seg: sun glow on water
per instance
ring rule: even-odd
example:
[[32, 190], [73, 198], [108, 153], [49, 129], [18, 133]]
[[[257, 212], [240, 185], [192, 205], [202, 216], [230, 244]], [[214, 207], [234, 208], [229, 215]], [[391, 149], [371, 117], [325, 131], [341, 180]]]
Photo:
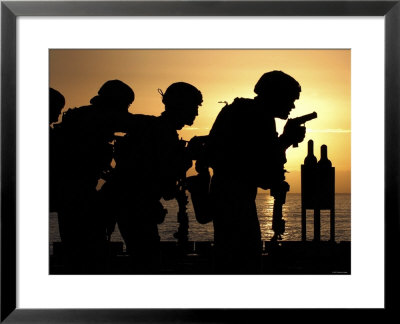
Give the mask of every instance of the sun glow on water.
[[[288, 193], [286, 203], [283, 207], [283, 217], [286, 222], [286, 231], [281, 238], [285, 241], [301, 241], [301, 195]], [[336, 202], [336, 222], [335, 226], [336, 232], [336, 241], [351, 241], [351, 195], [347, 194], [336, 194], [335, 198]], [[273, 197], [270, 196], [268, 192], [262, 192], [258, 194], [256, 201], [258, 217], [263, 241], [268, 241], [273, 237], [272, 225]], [[176, 231], [178, 227], [177, 222], [177, 216], [178, 206], [175, 200], [169, 201], [162, 201], [164, 207], [168, 209], [168, 213], [164, 222], [159, 227], [159, 233], [162, 241], [175, 241], [173, 235]], [[213, 227], [212, 223], [202, 225], [197, 222], [194, 215], [191, 202], [188, 203], [189, 226], [189, 240], [196, 241], [213, 241]], [[325, 241], [329, 240], [330, 236], [329, 211], [321, 211], [321, 240]], [[58, 229], [57, 217], [57, 213], [50, 213], [50, 249], [52, 249], [52, 242], [60, 241]], [[313, 211], [307, 210], [307, 240], [313, 240]], [[122, 241], [118, 228], [113, 234], [112, 241]]]

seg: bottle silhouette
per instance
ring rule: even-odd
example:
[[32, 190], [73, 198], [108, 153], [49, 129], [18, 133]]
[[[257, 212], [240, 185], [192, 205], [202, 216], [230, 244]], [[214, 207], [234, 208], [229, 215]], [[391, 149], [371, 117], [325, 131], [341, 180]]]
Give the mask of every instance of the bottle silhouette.
[[314, 154], [313, 140], [309, 140], [308, 143], [308, 154], [304, 160], [304, 165], [307, 166], [315, 166], [317, 163], [317, 159], [315, 155]]
[[321, 154], [320, 161], [318, 161], [318, 165], [321, 167], [332, 167], [332, 163], [331, 162], [328, 158], [327, 153], [327, 147], [326, 145], [322, 145], [321, 148]]

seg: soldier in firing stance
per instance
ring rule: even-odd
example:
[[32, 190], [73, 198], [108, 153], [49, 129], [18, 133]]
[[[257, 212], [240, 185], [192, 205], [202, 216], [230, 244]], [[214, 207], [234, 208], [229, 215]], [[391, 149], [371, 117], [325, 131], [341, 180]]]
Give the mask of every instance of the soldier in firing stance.
[[53, 124], [58, 122], [59, 117], [61, 114], [61, 112], [65, 105], [65, 99], [63, 95], [58, 91], [50, 87], [49, 92], [49, 122], [50, 126], [49, 131], [49, 144], [50, 148], [49, 161], [50, 172], [49, 177], [49, 204], [50, 212], [57, 212], [58, 207], [58, 203], [57, 186], [58, 185], [56, 172], [57, 170], [57, 147], [56, 132]]
[[284, 165], [286, 161], [285, 151], [293, 144], [303, 141], [305, 134], [305, 127], [286, 124], [283, 133], [279, 137], [276, 131], [275, 118], [287, 120], [291, 110], [295, 108], [294, 102], [299, 98], [301, 88], [298, 82], [290, 76], [280, 71], [274, 71], [263, 74], [255, 86], [254, 92], [258, 95], [253, 99], [237, 98], [231, 104], [224, 107], [219, 114], [210, 132], [208, 141], [208, 159], [213, 171], [210, 192], [214, 204], [213, 209], [214, 236], [216, 252], [216, 273], [237, 273], [242, 274], [260, 273], [261, 267], [262, 242], [259, 221], [257, 215], [255, 199], [257, 194], [257, 188], [270, 189], [280, 185], [284, 179]]
[[116, 140], [115, 147], [115, 160], [116, 164], [110, 180], [106, 184], [106, 191], [114, 193], [114, 204], [117, 210], [117, 223], [131, 258], [133, 273], [157, 273], [160, 269], [160, 237], [158, 231], [158, 224], [162, 223], [167, 212], [161, 204], [160, 199], [170, 200], [177, 197], [177, 182], [180, 175], [191, 167], [192, 161], [186, 158], [185, 150], [178, 136], [177, 130], [182, 129], [186, 125], [192, 125], [198, 113], [198, 108], [202, 102], [202, 95], [200, 91], [190, 84], [183, 82], [178, 82], [170, 85], [164, 93], [159, 89], [165, 109], [160, 116], [135, 115], [134, 127], [124, 136]]
[[111, 143], [114, 137], [114, 133], [125, 130], [129, 107], [134, 100], [134, 92], [129, 86], [119, 80], [111, 80], [104, 83], [97, 95], [90, 100], [90, 105], [69, 110], [63, 115], [62, 122], [54, 126], [54, 145], [50, 148], [57, 152], [51, 152], [51, 156], [56, 156], [56, 159], [52, 161], [51, 176], [57, 183], [56, 193], [59, 198], [57, 204], [60, 234], [66, 253], [66, 264], [68, 273], [104, 273], [106, 269], [106, 230], [105, 221], [99, 212], [101, 206], [97, 189], [98, 181], [110, 167], [113, 151]]

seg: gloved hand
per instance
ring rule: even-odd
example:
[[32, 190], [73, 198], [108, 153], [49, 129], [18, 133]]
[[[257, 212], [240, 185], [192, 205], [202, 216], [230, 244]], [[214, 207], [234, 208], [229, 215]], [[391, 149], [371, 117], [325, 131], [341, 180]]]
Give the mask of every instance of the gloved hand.
[[284, 140], [288, 147], [293, 144], [296, 144], [301, 142], [304, 140], [306, 131], [306, 127], [304, 126], [298, 126], [288, 121], [285, 126], [284, 129], [283, 133], [281, 136]]

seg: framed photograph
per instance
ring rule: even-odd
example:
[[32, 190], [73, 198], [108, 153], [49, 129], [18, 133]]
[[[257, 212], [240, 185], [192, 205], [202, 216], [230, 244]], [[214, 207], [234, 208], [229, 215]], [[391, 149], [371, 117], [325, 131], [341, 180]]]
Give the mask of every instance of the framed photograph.
[[[64, 194], [50, 212], [50, 274], [71, 274], [79, 271], [83, 274], [150, 274], [156, 271], [161, 274], [250, 274], [351, 274], [350, 254], [351, 230], [351, 108], [351, 49], [320, 50], [268, 49], [49, 49], [49, 72], [52, 100], [60, 99], [60, 106], [51, 106], [55, 111], [50, 137], [59, 145], [50, 146], [50, 180], [54, 186], [49, 195]], [[214, 256], [214, 226], [210, 216], [218, 203], [206, 204], [212, 194], [206, 190], [200, 198], [190, 182], [204, 178], [206, 186], [217, 178], [210, 175], [218, 166], [211, 166], [211, 129], [220, 111], [229, 109], [239, 101], [244, 107], [257, 101], [252, 94], [255, 81], [265, 74], [263, 78], [301, 80], [299, 98], [294, 101], [295, 108], [290, 113], [291, 123], [297, 115], [309, 125], [303, 144], [296, 148], [286, 150], [285, 180], [290, 186], [282, 212], [285, 228], [278, 243], [273, 229], [275, 201], [266, 188], [259, 188], [255, 200], [260, 225], [251, 226], [250, 236], [260, 235], [262, 261], [259, 267], [243, 268], [233, 265], [221, 272], [215, 268], [221, 263]], [[171, 99], [166, 101], [172, 88], [183, 92], [179, 96], [200, 94], [201, 104], [184, 126], [178, 125], [176, 131], [188, 154], [190, 141], [206, 141], [209, 158], [207, 169], [200, 173], [195, 170], [201, 152], [196, 152], [188, 158], [196, 160], [177, 181], [180, 194], [171, 199], [163, 199], [157, 205], [167, 211], [154, 229], [155, 241], [161, 240], [161, 246], [151, 251], [140, 247], [156, 259], [156, 250], [161, 249], [161, 260], [144, 268], [145, 260], [136, 259], [129, 268], [132, 247], [129, 243], [130, 237], [140, 237], [139, 233], [131, 233], [130, 227], [143, 228], [145, 224], [125, 222], [125, 214], [133, 215], [140, 202], [133, 203], [138, 195], [143, 196], [147, 187], [155, 188], [159, 183], [150, 175], [159, 172], [156, 165], [149, 170], [142, 166], [158, 159], [158, 155], [146, 153], [142, 147], [152, 147], [156, 153], [159, 142], [166, 148], [174, 145], [175, 140], [166, 141], [149, 118], [164, 124], [164, 118], [181, 119], [168, 116]], [[104, 149], [106, 175], [93, 175], [93, 192], [97, 181], [96, 195], [101, 196], [101, 202], [93, 202], [94, 206], [102, 206], [93, 219], [80, 213], [85, 207], [75, 195], [81, 183], [99, 159], [90, 159], [89, 153], [95, 155], [89, 147], [98, 147], [93, 143], [102, 141], [101, 132], [113, 128], [114, 153]], [[126, 88], [128, 100], [134, 92], [134, 101], [120, 112], [113, 103], [107, 120], [115, 120], [110, 127], [103, 123], [96, 130], [95, 109], [91, 120], [80, 128], [85, 112], [100, 106], [95, 103], [76, 109], [82, 102], [102, 100], [104, 89]], [[247, 152], [242, 159], [236, 156], [243, 149], [238, 145], [233, 154], [228, 151], [220, 158], [220, 168], [231, 169], [238, 183], [233, 185], [238, 192], [247, 180], [240, 180], [263, 155], [255, 148], [253, 153]], [[265, 120], [259, 128], [252, 112], [243, 108], [238, 122], [234, 122], [237, 136], [234, 142], [256, 143], [269, 124]], [[97, 221], [104, 218], [106, 237], [104, 245], [99, 234], [98, 248], [102, 246], [110, 252], [102, 255], [103, 262], [82, 267], [89, 261], [85, 240]], [[319, 178], [320, 185], [309, 184], [314, 178], [319, 163], [304, 164], [302, 176], [301, 167], [307, 154], [313, 154], [315, 150], [314, 162], [320, 159], [321, 146], [330, 149], [325, 162], [330, 165]], [[82, 259], [73, 271], [71, 262], [80, 254], [65, 250], [69, 240], [77, 240], [78, 234], [77, 224], [84, 228], [78, 251], [84, 251]], [[235, 249], [237, 256], [247, 236], [238, 229], [231, 229], [240, 244]], [[275, 130], [281, 135], [286, 119], [275, 118]], [[274, 155], [267, 150], [268, 139], [264, 140], [253, 147], [261, 147], [272, 160]], [[314, 191], [324, 192], [318, 202], [321, 211], [318, 210]], [[180, 164], [180, 160], [162, 158], [163, 163]], [[92, 160], [85, 173], [83, 159]], [[228, 206], [233, 206], [232, 194], [226, 200]], [[249, 100], [236, 99], [239, 92]], [[269, 168], [266, 161], [260, 165], [262, 170]], [[291, 253], [286, 261], [280, 256]], [[89, 201], [89, 192], [81, 194]], [[122, 121], [130, 119], [128, 128]], [[246, 224], [246, 219], [240, 219], [240, 225]], [[330, 93], [325, 100], [322, 93]], [[169, 175], [169, 168], [161, 171]], [[250, 207], [250, 200], [242, 203]], [[132, 158], [126, 155], [133, 150]], [[105, 149], [110, 146], [107, 138]], [[329, 114], [338, 118], [326, 118]], [[147, 196], [155, 195], [148, 191]]]
[[[395, 309], [394, 294], [399, 286], [394, 264], [399, 228], [398, 191], [399, 23], [400, 5], [398, 1], [127, 1], [121, 2], [3, 1], [1, 7], [1, 157], [2, 161], [1, 236], [1, 320], [9, 323], [30, 322], [74, 323], [97, 322], [229, 322], [286, 310], [312, 309], [375, 309], [381, 316]], [[185, 145], [190, 145], [192, 139], [212, 134], [217, 141], [215, 121], [220, 111], [245, 102], [247, 108], [264, 100], [263, 81], [272, 71], [298, 84], [290, 118], [306, 115], [296, 129], [307, 122], [304, 142], [286, 151], [285, 177], [290, 186], [283, 210], [274, 186], [260, 184], [259, 188], [271, 189], [271, 194], [259, 189], [253, 200], [260, 224], [252, 229], [260, 231], [262, 266], [253, 266], [252, 250], [243, 248], [247, 231], [225, 222], [232, 239], [221, 252], [221, 241], [213, 242], [218, 220], [200, 226], [197, 209], [187, 178], [178, 179], [184, 196], [171, 200], [167, 191], [162, 193], [161, 207], [169, 210], [157, 232], [161, 238], [161, 271], [137, 270], [143, 260], [132, 256], [127, 229], [122, 216], [107, 228], [107, 268], [100, 267], [93, 251], [79, 241], [79, 249], [92, 258], [76, 259], [70, 240], [80, 235], [67, 213], [77, 214], [85, 206], [76, 204], [87, 171], [74, 178], [81, 168], [84, 154], [74, 158], [66, 145], [57, 152], [57, 163], [71, 165], [80, 158], [79, 168], [70, 170], [62, 184], [70, 182], [76, 196], [63, 193], [64, 205], [57, 200], [56, 212], [52, 209], [54, 168], [52, 134], [49, 141], [49, 87], [63, 97], [62, 114], [56, 116], [50, 130], [66, 129], [77, 113], [97, 104], [108, 97], [107, 86], [122, 86], [130, 98], [124, 116], [105, 141], [113, 151], [112, 168], [101, 175], [95, 191], [103, 195], [121, 171], [124, 141], [129, 141], [131, 122], [140, 130], [134, 140], [159, 122], [130, 120], [131, 115], [178, 116], [167, 99], [170, 87], [184, 83], [202, 95], [192, 119], [179, 122], [174, 131]], [[237, 185], [235, 190], [229, 185], [218, 213], [234, 215], [245, 192], [237, 165], [244, 166], [250, 157], [242, 152], [245, 157], [228, 158], [235, 181], [229, 176], [223, 181]], [[244, 116], [233, 127], [246, 133], [234, 140], [235, 145], [246, 137], [245, 153], [258, 144], [257, 118], [251, 120]], [[308, 167], [314, 146], [320, 181], [312, 182]], [[114, 196], [101, 196], [97, 214], [107, 215]], [[221, 272], [216, 271], [225, 257], [232, 251], [235, 262]], [[283, 117], [277, 113], [276, 132], [288, 134]], [[279, 232], [275, 223], [281, 212], [286, 222], [286, 230]], [[97, 127], [84, 125], [84, 129], [107, 129], [113, 117], [109, 117]], [[119, 215], [125, 202], [118, 197], [112, 211]], [[194, 164], [187, 167], [186, 177], [200, 173]], [[180, 236], [185, 230], [185, 211], [189, 221], [188, 239]], [[90, 152], [97, 143], [82, 145], [82, 152]], [[122, 177], [125, 188], [131, 188], [125, 172]], [[82, 127], [73, 122], [70, 135]], [[256, 171], [254, 162], [246, 170]], [[324, 161], [331, 164], [322, 172]], [[163, 146], [167, 138], [160, 134]], [[225, 143], [219, 149], [228, 152]]]

